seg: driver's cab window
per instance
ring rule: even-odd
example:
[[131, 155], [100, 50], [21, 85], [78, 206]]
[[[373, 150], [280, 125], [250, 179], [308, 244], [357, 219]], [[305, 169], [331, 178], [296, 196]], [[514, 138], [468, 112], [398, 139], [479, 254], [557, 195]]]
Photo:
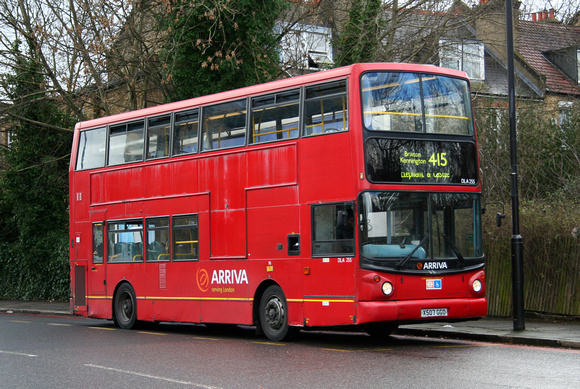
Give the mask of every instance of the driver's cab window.
[[354, 202], [343, 203], [312, 205], [312, 218], [313, 222], [312, 237], [312, 244], [313, 256], [331, 256], [354, 255], [355, 218], [354, 207]]

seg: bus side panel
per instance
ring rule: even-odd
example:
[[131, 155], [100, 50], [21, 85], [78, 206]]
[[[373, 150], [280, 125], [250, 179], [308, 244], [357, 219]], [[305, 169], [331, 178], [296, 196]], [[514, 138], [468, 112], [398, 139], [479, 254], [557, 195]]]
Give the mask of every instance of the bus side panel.
[[211, 261], [201, 262], [196, 273], [191, 275], [196, 281], [191, 283], [191, 289], [194, 295], [200, 296], [201, 306], [201, 322], [243, 324], [252, 324], [252, 301], [249, 295], [249, 285], [251, 275], [248, 271], [248, 260], [212, 260]]
[[[299, 209], [297, 205], [286, 205], [284, 206], [268, 206], [253, 208], [248, 208], [247, 214], [248, 230], [248, 257], [253, 260], [262, 259], [288, 258], [288, 236], [299, 233]], [[285, 198], [291, 201], [297, 196], [296, 187], [285, 187], [272, 189], [255, 191], [248, 191], [248, 204], [267, 204], [273, 200]]]
[[349, 132], [309, 137], [302, 139], [300, 146], [299, 176], [300, 180], [300, 202], [307, 203], [324, 201], [330, 202], [345, 198], [354, 199], [355, 195], [353, 182], [355, 177], [352, 150]]
[[285, 145], [270, 145], [263, 149], [252, 150], [247, 153], [247, 166], [251, 167], [247, 172], [247, 187], [252, 188], [277, 185], [290, 184], [297, 184], [297, 151], [296, 144]]
[[356, 258], [331, 258], [313, 258], [304, 260], [304, 266], [308, 271], [308, 275], [304, 275], [304, 309], [307, 326], [343, 325], [355, 324], [355, 286]]
[[354, 324], [356, 319], [355, 315], [356, 311], [356, 307], [353, 299], [335, 299], [324, 297], [322, 298], [305, 298], [304, 303], [305, 320], [305, 325], [310, 327], [329, 326], [350, 325]]
[[202, 314], [201, 323], [216, 323], [253, 325], [252, 312], [252, 302], [248, 301], [238, 301], [209, 300], [202, 302]]
[[210, 193], [211, 221], [211, 257], [246, 257], [245, 195], [244, 191], [246, 175], [245, 153], [237, 153], [209, 158], [199, 161], [200, 167], [199, 171], [200, 181], [204, 185], [201, 189]]

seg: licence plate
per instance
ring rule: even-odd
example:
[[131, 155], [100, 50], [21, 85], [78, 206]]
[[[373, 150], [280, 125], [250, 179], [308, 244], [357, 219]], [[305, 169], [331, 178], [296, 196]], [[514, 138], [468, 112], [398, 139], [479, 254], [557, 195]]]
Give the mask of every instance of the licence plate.
[[422, 318], [429, 317], [444, 317], [448, 316], [448, 309], [446, 308], [432, 308], [430, 309], [421, 309], [421, 316]]

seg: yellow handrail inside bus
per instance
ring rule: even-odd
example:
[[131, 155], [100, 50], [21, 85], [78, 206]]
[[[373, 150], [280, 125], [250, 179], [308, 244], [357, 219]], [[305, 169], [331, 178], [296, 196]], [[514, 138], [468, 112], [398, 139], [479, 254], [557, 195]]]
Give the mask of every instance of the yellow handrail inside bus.
[[288, 132], [289, 137], [290, 135], [290, 131], [297, 130], [298, 130], [298, 127], [293, 127], [291, 128], [277, 130], [266, 132], [262, 132], [255, 134], [254, 133], [254, 138], [267, 135], [275, 134], [279, 133]]
[[192, 240], [190, 241], [177, 241], [174, 243], [179, 244], [194, 243], [198, 243], [198, 240]]
[[[422, 116], [422, 114], [420, 113], [397, 112], [382, 111], [364, 111], [365, 115], [369, 114], [374, 115], [385, 115], [416, 116]], [[447, 115], [431, 114], [425, 114], [426, 117], [447, 118], [454, 119], [469, 120], [471, 119], [467, 117]]]

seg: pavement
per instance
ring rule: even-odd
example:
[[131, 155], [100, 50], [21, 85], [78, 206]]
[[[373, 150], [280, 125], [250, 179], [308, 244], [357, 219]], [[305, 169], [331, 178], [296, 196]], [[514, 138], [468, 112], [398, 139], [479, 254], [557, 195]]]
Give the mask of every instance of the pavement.
[[[549, 347], [557, 347], [573, 349], [580, 349], [580, 322], [579, 318], [554, 320], [548, 318], [540, 319], [536, 318], [532, 319], [526, 318], [524, 331], [513, 331], [513, 320], [509, 318], [497, 318], [487, 317], [479, 320], [454, 323], [447, 323], [443, 322], [407, 325], [401, 325], [395, 334], [454, 339], [471, 340], [475, 341]], [[5, 300], [0, 300], [0, 313], [11, 314], [27, 314], [51, 316], [71, 316], [68, 302], [27, 301]]]

